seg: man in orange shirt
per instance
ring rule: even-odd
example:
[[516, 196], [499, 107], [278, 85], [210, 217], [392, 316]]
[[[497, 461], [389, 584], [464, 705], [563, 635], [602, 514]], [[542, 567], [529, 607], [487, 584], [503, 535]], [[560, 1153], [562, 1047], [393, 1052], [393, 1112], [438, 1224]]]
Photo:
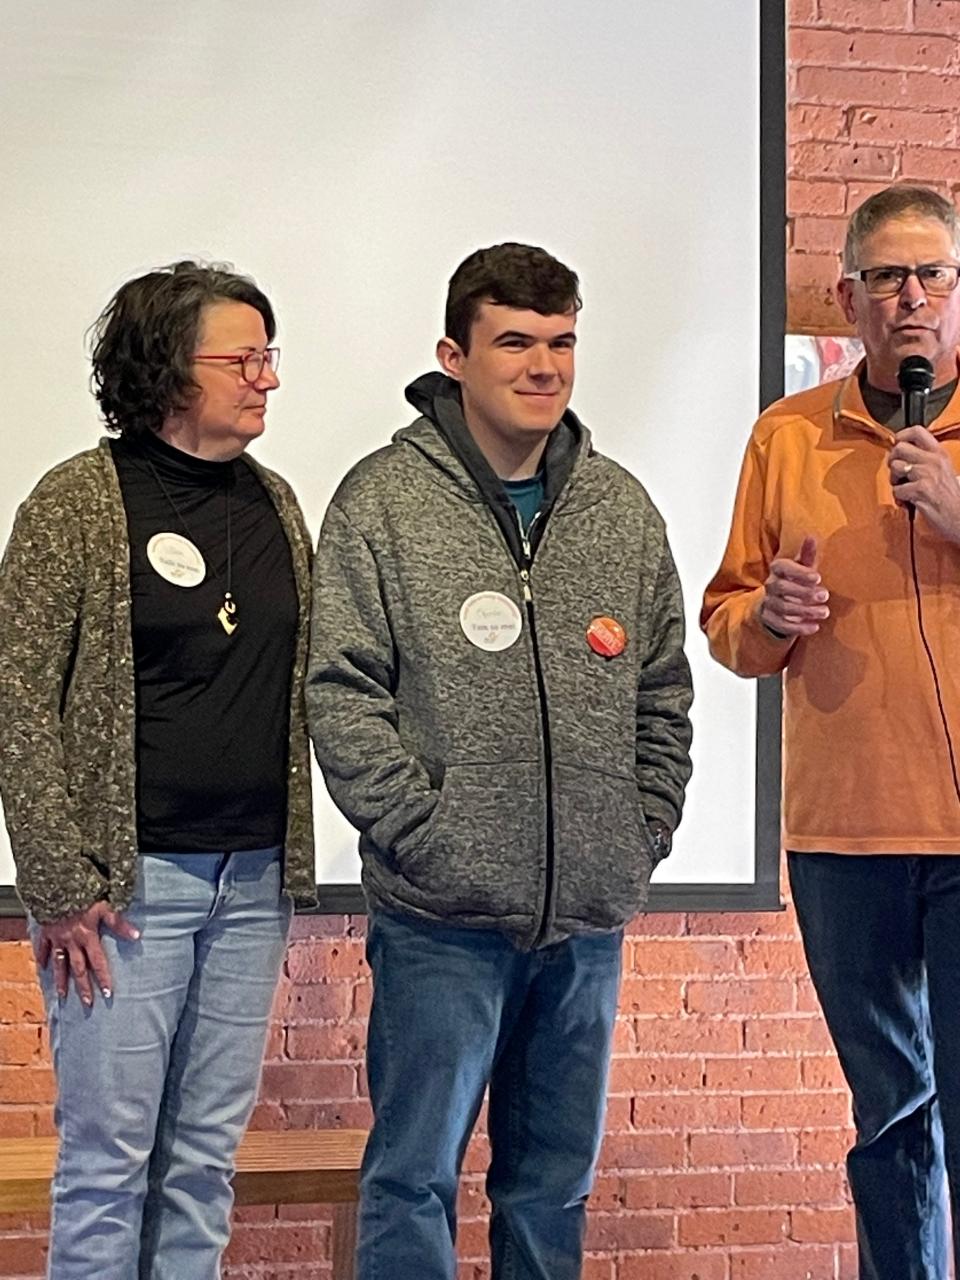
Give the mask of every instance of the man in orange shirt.
[[[706, 593], [701, 620], [715, 658], [743, 677], [784, 673], [784, 836], [792, 891], [812, 977], [853, 1096], [856, 1141], [848, 1156], [848, 1173], [857, 1213], [861, 1280], [943, 1280], [949, 1268], [947, 1181], [953, 1202], [954, 1254], [960, 1260], [960, 794], [951, 733], [960, 732], [960, 674], [954, 657], [960, 628], [960, 399], [957, 389], [960, 334], [960, 219], [952, 204], [926, 188], [900, 186], [875, 194], [857, 209], [848, 226], [838, 300], [865, 345], [865, 359], [848, 378], [783, 399], [760, 416], [747, 447], [726, 554]], [[897, 372], [907, 356], [924, 356], [934, 367], [925, 426], [904, 428]]]

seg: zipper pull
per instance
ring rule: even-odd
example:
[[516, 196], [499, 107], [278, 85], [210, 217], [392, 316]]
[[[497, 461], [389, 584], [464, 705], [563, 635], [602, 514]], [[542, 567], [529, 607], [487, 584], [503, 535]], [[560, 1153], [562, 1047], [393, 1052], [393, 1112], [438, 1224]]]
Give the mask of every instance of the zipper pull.
[[525, 568], [520, 570], [520, 576], [523, 583], [523, 594], [525, 602], [532, 602], [532, 593], [530, 583], [530, 575], [528, 570]]

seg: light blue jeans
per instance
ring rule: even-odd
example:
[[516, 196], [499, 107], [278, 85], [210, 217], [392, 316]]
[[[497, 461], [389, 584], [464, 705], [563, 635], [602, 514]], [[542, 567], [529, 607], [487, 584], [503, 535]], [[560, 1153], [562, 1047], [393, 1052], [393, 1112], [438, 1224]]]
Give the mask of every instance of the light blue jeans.
[[280, 852], [277, 848], [231, 854], [162, 854], [142, 856], [137, 891], [126, 916], [142, 933], [138, 942], [121, 941], [105, 931], [102, 939], [113, 979], [113, 997], [84, 1008], [72, 985], [65, 1001], [57, 999], [50, 965], [40, 975], [46, 1003], [57, 1084], [56, 1121], [61, 1143], [52, 1190], [52, 1214], [48, 1277], [61, 1280], [215, 1280], [229, 1233], [234, 1155], [255, 1102], [273, 995], [284, 953], [291, 912], [289, 899], [282, 893]]

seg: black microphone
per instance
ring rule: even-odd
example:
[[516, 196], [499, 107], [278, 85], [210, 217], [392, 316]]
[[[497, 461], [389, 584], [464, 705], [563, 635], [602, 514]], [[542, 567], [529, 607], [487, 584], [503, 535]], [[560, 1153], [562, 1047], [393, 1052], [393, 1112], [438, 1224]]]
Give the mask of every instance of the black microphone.
[[933, 384], [934, 372], [931, 362], [923, 356], [916, 355], [905, 358], [900, 364], [897, 377], [902, 396], [903, 428], [915, 425], [926, 426], [927, 399]]

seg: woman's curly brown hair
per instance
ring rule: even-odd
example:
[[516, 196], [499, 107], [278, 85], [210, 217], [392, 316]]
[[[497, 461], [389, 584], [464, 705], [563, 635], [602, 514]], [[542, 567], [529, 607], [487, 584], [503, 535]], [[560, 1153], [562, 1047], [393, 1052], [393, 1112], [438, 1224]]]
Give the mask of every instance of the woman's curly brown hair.
[[127, 282], [118, 290], [93, 325], [92, 372], [93, 389], [107, 429], [132, 437], [159, 430], [169, 415], [185, 410], [198, 388], [193, 376], [193, 363], [203, 311], [209, 305], [222, 301], [244, 302], [256, 309], [263, 319], [268, 341], [275, 337], [276, 325], [271, 303], [252, 279], [238, 274], [221, 264], [205, 265], [185, 259]]

